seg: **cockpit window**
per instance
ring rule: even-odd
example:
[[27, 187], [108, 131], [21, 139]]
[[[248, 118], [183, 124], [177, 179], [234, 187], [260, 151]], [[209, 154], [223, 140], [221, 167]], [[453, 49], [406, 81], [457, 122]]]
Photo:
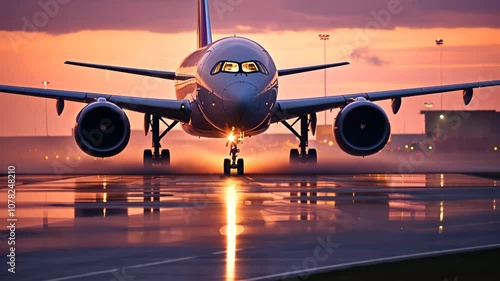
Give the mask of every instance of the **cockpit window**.
[[264, 74], [268, 75], [268, 71], [262, 63], [258, 61], [249, 61], [241, 63], [228, 61], [221, 61], [216, 64], [213, 68], [211, 74], [213, 75], [217, 74], [221, 72], [230, 73], [253, 73], [260, 72]]
[[223, 72], [236, 73], [240, 72], [239, 71], [239, 64], [235, 62], [224, 62], [222, 69]]
[[214, 67], [212, 71], [212, 75], [219, 73], [221, 69], [223, 63], [222, 62], [218, 62], [220, 63], [217, 63], [215, 67]]
[[269, 74], [268, 70], [267, 69], [261, 62], [257, 61], [257, 63], [259, 67], [261, 72], [267, 75]]
[[242, 68], [243, 72], [248, 73], [257, 72], [259, 71], [259, 67], [258, 67], [256, 62], [246, 62], [242, 63]]

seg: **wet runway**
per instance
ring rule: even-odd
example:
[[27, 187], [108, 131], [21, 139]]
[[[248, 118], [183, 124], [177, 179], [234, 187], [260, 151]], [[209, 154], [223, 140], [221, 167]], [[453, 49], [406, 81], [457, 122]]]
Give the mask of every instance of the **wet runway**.
[[[304, 280], [311, 273], [349, 266], [359, 263], [376, 263], [387, 260], [431, 255], [454, 249], [482, 247], [500, 247], [500, 212], [496, 206], [500, 199], [499, 181], [458, 174], [373, 175], [289, 176], [256, 175], [226, 178], [219, 175], [151, 176], [70, 176], [62, 177], [17, 175], [16, 275], [8, 274], [6, 263], [0, 273], [1, 280], [103, 280], [108, 281], [141, 280], [275, 280], [297, 276]], [[8, 232], [1, 231], [2, 257], [7, 250], [5, 242]], [[7, 205], [5, 185], [2, 185], [1, 208]], [[2, 211], [1, 220], [7, 220], [6, 212]]]

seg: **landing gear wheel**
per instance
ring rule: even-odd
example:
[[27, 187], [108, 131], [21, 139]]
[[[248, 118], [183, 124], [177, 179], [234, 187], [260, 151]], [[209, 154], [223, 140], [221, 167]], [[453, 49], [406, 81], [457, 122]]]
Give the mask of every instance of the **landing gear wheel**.
[[224, 175], [230, 175], [231, 173], [231, 163], [230, 159], [224, 159]]
[[291, 149], [290, 152], [290, 157], [289, 162], [290, 160], [290, 165], [297, 165], [300, 161], [299, 153], [298, 149]]
[[[166, 136], [179, 122], [175, 120], [173, 123], [169, 124], [163, 120], [160, 116], [148, 114], [145, 114], [144, 118], [145, 130], [145, 134], [148, 135], [149, 129], [151, 127], [152, 139], [152, 144], [153, 150], [144, 150], [144, 168], [149, 169], [154, 167], [157, 168], [158, 166], [165, 167], [170, 167], [170, 151], [167, 149], [160, 150], [161, 146], [160, 142], [162, 138]], [[167, 128], [161, 134], [160, 127], [160, 123], [166, 124]]]
[[309, 148], [307, 161], [308, 165], [309, 165], [313, 167], [317, 166], [317, 150], [315, 149], [310, 149]]
[[[315, 131], [317, 118], [315, 114], [310, 114], [308, 115], [304, 115], [299, 117], [293, 124], [289, 124], [286, 120], [280, 121], [300, 140], [299, 146], [300, 150], [298, 149], [294, 149], [290, 150], [290, 166], [293, 167], [299, 164], [306, 164], [314, 168], [317, 164], [317, 153], [316, 149], [310, 149], [307, 151], [309, 144], [309, 128], [311, 127], [313, 131], [313, 136]], [[296, 131], [293, 126], [300, 120], [300, 133]]]
[[148, 168], [152, 167], [153, 161], [152, 150], [144, 150], [143, 157], [143, 162], [144, 168]]
[[161, 151], [161, 162], [163, 166], [169, 167], [170, 165], [170, 151], [167, 149], [165, 149]]
[[244, 175], [244, 160], [242, 159], [238, 159], [237, 164], [237, 174], [241, 176]]

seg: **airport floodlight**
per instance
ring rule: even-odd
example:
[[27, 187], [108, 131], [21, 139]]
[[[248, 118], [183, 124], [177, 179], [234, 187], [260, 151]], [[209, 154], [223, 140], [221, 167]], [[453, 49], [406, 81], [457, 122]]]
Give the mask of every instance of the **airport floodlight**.
[[[320, 34], [318, 35], [320, 40], [323, 41], [324, 49], [324, 63], [326, 66], [326, 41], [330, 40], [330, 35], [328, 34]], [[327, 88], [326, 79], [326, 69], [324, 69], [324, 94], [325, 98], [327, 95], [327, 91], [326, 86]], [[327, 113], [325, 110], [324, 115], [324, 125], [328, 124], [327, 123]]]
[[330, 35], [328, 34], [319, 34], [320, 41], [321, 40], [325, 40], [325, 41], [330, 39]]
[[[444, 40], [440, 38], [439, 38], [435, 40], [436, 45], [440, 47], [440, 85], [443, 85], [442, 65], [443, 58], [442, 53], [442, 47], [444, 44]], [[442, 98], [443, 96], [441, 92], [440, 97], [441, 111], [443, 108], [443, 100]]]
[[[45, 115], [46, 127], [45, 125], [46, 129], [46, 136], [48, 136], [48, 108], [47, 99], [45, 99]], [[51, 83], [47, 81], [43, 81], [42, 84], [44, 85], [44, 89], [47, 89], [47, 85]]]

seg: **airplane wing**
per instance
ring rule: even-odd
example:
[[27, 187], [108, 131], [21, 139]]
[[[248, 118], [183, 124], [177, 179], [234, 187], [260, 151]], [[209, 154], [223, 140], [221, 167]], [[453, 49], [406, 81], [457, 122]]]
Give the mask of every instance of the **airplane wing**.
[[284, 69], [278, 70], [278, 75], [281, 76], [291, 75], [300, 73], [307, 72], [324, 69], [342, 66], [351, 64], [348, 62], [339, 62], [341, 63], [336, 63], [320, 65], [303, 67], [287, 69]]
[[170, 100], [149, 98], [137, 97], [131, 97], [115, 95], [69, 91], [34, 88], [0, 85], [0, 92], [22, 95], [72, 101], [84, 103], [91, 103], [97, 101], [98, 98], [104, 98], [108, 101], [111, 102], [124, 109], [142, 113], [146, 113], [159, 116], [184, 123], [189, 122], [191, 110], [190, 107], [190, 103], [186, 100]]
[[407, 97], [456, 91], [463, 90], [464, 103], [468, 105], [472, 98], [474, 88], [488, 87], [500, 85], [500, 80], [476, 82], [469, 83], [438, 86], [419, 88], [403, 89], [365, 93], [349, 94], [336, 96], [298, 99], [277, 101], [275, 108], [275, 113], [272, 120], [273, 123], [280, 122], [284, 120], [318, 112], [343, 107], [356, 98], [364, 98], [370, 101], [376, 101], [392, 99], [393, 103], [393, 112], [397, 113], [401, 105], [401, 99]]
[[137, 75], [146, 76], [164, 79], [171, 80], [184, 80], [194, 78], [193, 76], [185, 75], [177, 75], [173, 72], [153, 70], [133, 68], [107, 65], [93, 64], [80, 62], [66, 61], [65, 64], [84, 67], [91, 68], [107, 70], [112, 71], [125, 73]]

